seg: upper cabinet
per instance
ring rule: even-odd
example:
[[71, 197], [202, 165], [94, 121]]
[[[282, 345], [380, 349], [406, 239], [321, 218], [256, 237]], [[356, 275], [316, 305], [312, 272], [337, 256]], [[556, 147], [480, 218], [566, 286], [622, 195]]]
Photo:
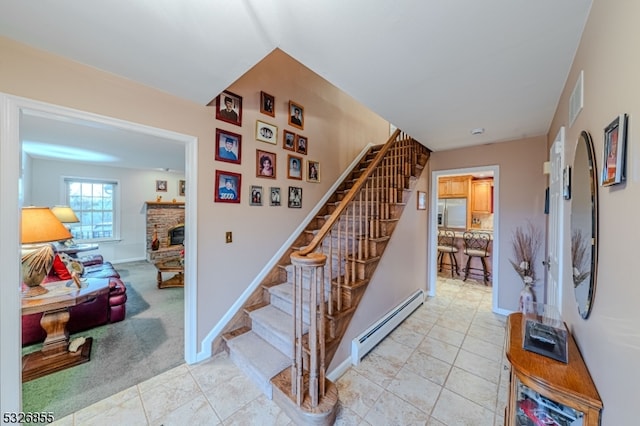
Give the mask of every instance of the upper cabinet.
[[450, 176], [448, 177], [440, 177], [438, 181], [438, 198], [469, 198], [471, 176]]
[[493, 213], [493, 179], [480, 179], [471, 181], [471, 213], [487, 213], [485, 214]]

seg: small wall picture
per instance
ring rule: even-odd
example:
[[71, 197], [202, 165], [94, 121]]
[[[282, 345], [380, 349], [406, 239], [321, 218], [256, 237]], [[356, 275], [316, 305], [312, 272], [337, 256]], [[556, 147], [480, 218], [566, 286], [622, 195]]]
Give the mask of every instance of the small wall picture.
[[296, 135], [295, 144], [295, 148], [297, 153], [305, 155], [307, 154], [308, 144], [308, 139], [305, 137], [300, 135]]
[[264, 114], [268, 115], [275, 118], [275, 100], [274, 96], [268, 94], [262, 91], [260, 93], [260, 112]]
[[165, 180], [156, 180], [156, 192], [167, 192], [167, 181]]
[[288, 155], [287, 164], [287, 178], [293, 179], [302, 180], [302, 161], [303, 161], [302, 157], [292, 156], [294, 155]]
[[216, 188], [214, 202], [236, 203], [240, 203], [241, 175], [238, 173], [216, 170], [215, 177], [215, 182]]
[[281, 191], [279, 187], [271, 187], [270, 190], [270, 205], [273, 206], [280, 206], [281, 204]]
[[258, 186], [252, 185], [250, 191], [251, 189], [251, 192], [250, 205], [255, 206], [262, 206], [262, 198], [263, 188], [262, 186]]
[[420, 210], [426, 210], [427, 194], [426, 192], [421, 191], [417, 191], [417, 209]]
[[621, 114], [606, 127], [604, 131], [604, 153], [601, 183], [602, 186], [608, 186], [620, 183], [626, 179], [625, 172], [626, 160], [625, 162], [627, 131], [627, 114]]
[[186, 188], [186, 180], [179, 180], [178, 189], [178, 195], [181, 196], [185, 196]]
[[288, 207], [291, 208], [301, 208], [302, 206], [302, 188], [300, 187], [289, 187], [288, 202]]
[[289, 101], [289, 117], [288, 124], [294, 127], [304, 130], [304, 109], [301, 105], [296, 103], [292, 101]]
[[567, 200], [571, 199], [571, 167], [570, 165], [566, 165], [563, 170], [563, 196], [565, 200]]
[[277, 144], [277, 126], [270, 124], [257, 120], [256, 123], [256, 138], [257, 140], [273, 144]]
[[306, 180], [309, 182], [319, 183], [320, 181], [320, 163], [316, 161], [307, 160], [307, 171]]
[[295, 133], [291, 132], [287, 130], [283, 130], [283, 149], [293, 151], [295, 151], [295, 140], [296, 136]]
[[256, 150], [256, 176], [259, 177], [275, 179], [276, 177], [276, 153], [268, 152], [260, 150]]
[[241, 164], [241, 155], [242, 135], [220, 129], [216, 129], [216, 135], [217, 147], [215, 157], [216, 160], [238, 164]]
[[216, 97], [216, 119], [236, 125], [241, 126], [242, 122], [242, 97], [231, 92], [227, 91], [224, 91]]

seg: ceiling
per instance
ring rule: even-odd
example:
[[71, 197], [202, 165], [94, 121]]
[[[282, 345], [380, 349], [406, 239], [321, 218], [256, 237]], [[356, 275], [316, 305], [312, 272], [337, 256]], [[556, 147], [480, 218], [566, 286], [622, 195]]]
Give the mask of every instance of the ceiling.
[[[548, 132], [593, 0], [448, 0], [348, 0], [178, 0], [95, 1], [47, 0], [3, 0], [0, 6], [0, 34], [4, 36], [204, 105], [277, 47], [435, 151], [544, 135]], [[57, 131], [45, 117], [33, 117], [33, 140], [43, 142]], [[484, 128], [484, 134], [471, 135], [471, 129]], [[78, 130], [87, 139], [89, 128]], [[154, 164], [174, 170], [172, 164]], [[67, 136], [63, 138], [70, 143], [80, 143]], [[168, 151], [182, 148], [169, 144]], [[130, 151], [134, 144], [125, 142]]]

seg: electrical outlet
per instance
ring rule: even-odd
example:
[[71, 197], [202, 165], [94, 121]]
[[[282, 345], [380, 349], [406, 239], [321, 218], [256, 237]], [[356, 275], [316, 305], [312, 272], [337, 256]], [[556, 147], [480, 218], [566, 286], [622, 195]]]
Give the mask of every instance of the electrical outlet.
[[225, 239], [226, 243], [232, 243], [232, 233], [231, 231], [227, 231], [225, 235]]

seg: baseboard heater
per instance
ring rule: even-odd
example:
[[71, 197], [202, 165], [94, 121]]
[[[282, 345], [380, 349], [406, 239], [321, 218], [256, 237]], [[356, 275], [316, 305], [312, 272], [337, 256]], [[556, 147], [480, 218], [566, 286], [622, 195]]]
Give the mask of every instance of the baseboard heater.
[[418, 290], [395, 308], [389, 312], [365, 331], [359, 336], [352, 340], [351, 357], [352, 365], [358, 365], [362, 359], [367, 354], [405, 319], [417, 308], [424, 302], [424, 290]]

